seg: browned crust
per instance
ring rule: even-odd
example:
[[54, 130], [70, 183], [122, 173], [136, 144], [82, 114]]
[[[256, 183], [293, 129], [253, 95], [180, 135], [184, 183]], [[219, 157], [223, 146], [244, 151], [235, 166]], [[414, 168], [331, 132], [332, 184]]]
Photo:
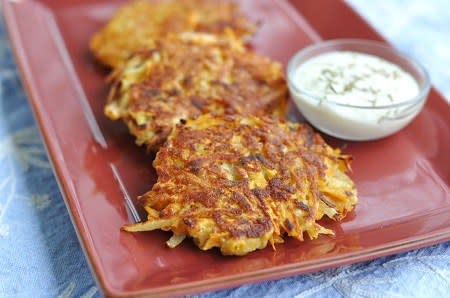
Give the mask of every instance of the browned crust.
[[[320, 234], [332, 233], [315, 222], [327, 214], [334, 218], [341, 218], [352, 209], [357, 200], [354, 184], [346, 174], [348, 170], [348, 158], [340, 154], [339, 150], [330, 147], [307, 126], [285, 122], [271, 118], [232, 116], [216, 117], [205, 115], [179, 126], [173, 131], [165, 145], [160, 149], [153, 164], [158, 174], [158, 180], [151, 191], [142, 196], [141, 200], [149, 214], [148, 222], [125, 227], [129, 231], [145, 230], [155, 223], [161, 222], [160, 229], [171, 230], [176, 234], [190, 235], [201, 249], [219, 247], [224, 254], [243, 255], [250, 251], [283, 241], [284, 233], [301, 241], [305, 231], [313, 240]], [[334, 215], [324, 209], [329, 207], [324, 201], [333, 204]]]
[[226, 38], [233, 37], [240, 39], [252, 34], [256, 27], [255, 24], [246, 19], [235, 4], [222, 1], [194, 0], [170, 0], [148, 1], [137, 0], [125, 5], [119, 9], [106, 25], [93, 36], [90, 42], [90, 49], [99, 62], [109, 67], [116, 68], [122, 65], [130, 56], [133, 52], [153, 46], [155, 39], [165, 36], [169, 33], [194, 32], [212, 33]]
[[207, 35], [184, 34], [182, 35], [172, 35], [162, 40], [157, 41], [156, 46], [152, 49], [136, 53], [127, 63], [124, 68], [113, 75], [113, 85], [105, 112], [110, 119], [122, 118], [128, 126], [132, 134], [136, 136], [138, 144], [146, 144], [149, 150], [155, 151], [161, 146], [172, 129], [182, 119], [189, 119], [205, 113], [220, 114], [267, 114], [283, 116], [286, 110], [288, 93], [281, 65], [269, 59], [229, 43], [218, 40], [215, 36]]

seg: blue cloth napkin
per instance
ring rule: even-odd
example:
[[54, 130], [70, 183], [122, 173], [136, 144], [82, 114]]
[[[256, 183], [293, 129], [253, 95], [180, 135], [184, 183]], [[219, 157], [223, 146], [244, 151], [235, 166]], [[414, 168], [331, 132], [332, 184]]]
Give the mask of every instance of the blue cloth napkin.
[[[79, 244], [47, 157], [22, 86], [5, 31], [4, 25], [0, 23], [0, 297], [100, 297], [101, 293], [96, 285]], [[237, 288], [201, 294], [195, 297], [397, 297], [450, 297], [450, 242], [442, 244], [376, 260], [279, 280], [242, 286]], [[450, 1], [429, 1], [419, 0], [376, 1], [350, 0], [351, 4], [360, 12], [399, 49], [418, 59], [429, 69], [434, 84], [450, 99]]]

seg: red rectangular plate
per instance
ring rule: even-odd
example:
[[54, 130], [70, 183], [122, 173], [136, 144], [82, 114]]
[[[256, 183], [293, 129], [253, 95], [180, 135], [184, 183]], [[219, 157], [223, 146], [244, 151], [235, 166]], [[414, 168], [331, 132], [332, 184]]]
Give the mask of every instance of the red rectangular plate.
[[[423, 112], [406, 128], [392, 137], [372, 142], [347, 142], [345, 152], [354, 155], [353, 175], [360, 193], [360, 203], [342, 224], [324, 223], [336, 230], [336, 237], [325, 236], [313, 241], [299, 242], [290, 238], [275, 251], [269, 248], [241, 257], [224, 257], [217, 251], [202, 252], [188, 240], [175, 249], [166, 248], [165, 241], [171, 235], [158, 231], [132, 235], [119, 230], [121, 226], [131, 221], [124, 203], [124, 195], [134, 198], [149, 189], [156, 179], [154, 171], [151, 167], [152, 156], [147, 156], [142, 148], [136, 147], [122, 124], [109, 122], [101, 113], [108, 89], [104, 81], [106, 74], [93, 63], [88, 51], [88, 42], [93, 33], [101, 27], [119, 5], [119, 1], [72, 0], [68, 1], [24, 1], [3, 1], [3, 9], [14, 50], [26, 89], [74, 224], [101, 289], [107, 296], [176, 295], [216, 289], [312, 271], [374, 258], [436, 243], [450, 239], [450, 106], [433, 88]], [[293, 53], [311, 43], [334, 38], [383, 39], [342, 1], [313, 1], [249, 0], [239, 2], [246, 15], [263, 23], [252, 41], [254, 49], [286, 64]], [[326, 138], [334, 144], [342, 146], [342, 141]]]

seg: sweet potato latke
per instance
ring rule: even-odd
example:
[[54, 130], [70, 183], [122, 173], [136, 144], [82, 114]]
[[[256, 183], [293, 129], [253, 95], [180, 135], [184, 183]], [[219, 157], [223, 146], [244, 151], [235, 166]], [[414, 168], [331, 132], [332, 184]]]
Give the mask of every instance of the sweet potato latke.
[[133, 2], [122, 7], [103, 28], [94, 35], [90, 43], [90, 48], [94, 55], [101, 63], [114, 68], [122, 65], [127, 58], [135, 51], [145, 48], [153, 47], [155, 38], [163, 37], [168, 33], [193, 32], [199, 32], [212, 33], [218, 36], [240, 40], [244, 37], [252, 34], [256, 26], [245, 18], [232, 3], [202, 0], [174, 0], [144, 1], [140, 0]]
[[287, 89], [281, 65], [241, 47], [219, 39], [215, 35], [195, 33], [185, 33], [168, 36], [155, 42], [154, 48], [135, 53], [121, 69], [112, 74], [113, 84], [104, 112], [111, 120], [122, 119], [136, 138], [137, 145], [145, 144], [151, 152], [156, 150], [163, 144], [173, 127], [182, 119], [188, 119], [206, 113], [218, 114], [267, 114], [283, 116], [287, 105]]
[[333, 149], [307, 126], [264, 117], [248, 116], [219, 116], [204, 115], [179, 125], [173, 130], [164, 146], [159, 151], [153, 164], [158, 174], [158, 180], [151, 190], [140, 198], [148, 214], [147, 222], [124, 226], [124, 230], [132, 232], [160, 229], [173, 232], [173, 237], [166, 243], [171, 247], [175, 247], [187, 236], [192, 237], [200, 249], [205, 250], [218, 247], [224, 255], [244, 255], [252, 251], [266, 247], [268, 242], [273, 246], [282, 242], [284, 233], [301, 241], [305, 231], [312, 240], [320, 234], [333, 234], [331, 230], [322, 227], [317, 221], [325, 215], [334, 219], [341, 219], [357, 203], [357, 193], [353, 182], [347, 175], [350, 160], [337, 149]]

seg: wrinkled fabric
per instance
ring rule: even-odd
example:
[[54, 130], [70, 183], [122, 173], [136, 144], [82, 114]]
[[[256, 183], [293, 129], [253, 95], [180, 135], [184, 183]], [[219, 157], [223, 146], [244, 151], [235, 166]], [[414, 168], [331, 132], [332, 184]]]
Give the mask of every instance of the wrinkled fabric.
[[[2, 22], [0, 26], [0, 297], [97, 297], [102, 296], [90, 272], [54, 176], [22, 86]], [[222, 297], [438, 297], [447, 297], [450, 293], [450, 242], [406, 253], [324, 271], [197, 295], [193, 297], [211, 298]], [[351, 4], [400, 50], [421, 61], [430, 72], [433, 83], [446, 97], [450, 99], [450, 2], [444, 0], [424, 1], [389, 0], [377, 1], [351, 0]]]

